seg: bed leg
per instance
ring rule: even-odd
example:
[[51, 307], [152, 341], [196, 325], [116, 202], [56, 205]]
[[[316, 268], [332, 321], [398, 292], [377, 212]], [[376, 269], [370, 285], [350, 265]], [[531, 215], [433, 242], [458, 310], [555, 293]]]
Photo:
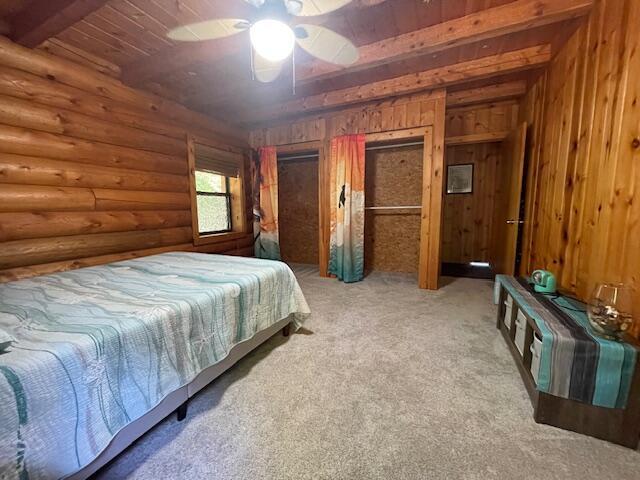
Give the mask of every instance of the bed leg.
[[290, 335], [291, 325], [289, 322], [287, 325], [283, 327], [282, 332], [282, 333], [284, 337], [288, 337]]
[[188, 406], [188, 402], [189, 401], [185, 402], [177, 408], [176, 412], [177, 414], [177, 419], [178, 421], [182, 421], [186, 418]]

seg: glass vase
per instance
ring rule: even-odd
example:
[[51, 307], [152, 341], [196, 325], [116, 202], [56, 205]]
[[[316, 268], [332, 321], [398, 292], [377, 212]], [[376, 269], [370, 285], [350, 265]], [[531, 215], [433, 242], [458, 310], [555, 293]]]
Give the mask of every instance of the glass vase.
[[632, 298], [630, 289], [623, 284], [617, 283], [598, 283], [595, 288], [591, 297], [588, 308], [588, 317], [593, 330], [599, 335], [611, 339], [619, 339], [632, 326]]

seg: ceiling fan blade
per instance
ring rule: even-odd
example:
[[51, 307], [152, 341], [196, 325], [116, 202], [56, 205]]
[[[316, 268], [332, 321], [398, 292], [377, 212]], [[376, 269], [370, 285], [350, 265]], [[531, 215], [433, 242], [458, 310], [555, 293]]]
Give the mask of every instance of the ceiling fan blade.
[[[368, 7], [375, 6], [382, 3], [386, 1], [387, 0], [359, 0], [358, 2], [359, 6], [364, 7]], [[423, 3], [429, 3], [433, 0], [423, 0]]]
[[296, 16], [300, 15], [303, 7], [303, 1], [301, 0], [285, 0], [285, 4], [288, 14]]
[[215, 19], [186, 25], [174, 28], [168, 32], [167, 37], [173, 40], [178, 41], [192, 42], [222, 38], [236, 34], [248, 29], [250, 25], [248, 21], [243, 19], [234, 19], [227, 18], [223, 19]]
[[296, 25], [295, 30], [299, 46], [308, 53], [315, 57], [327, 62], [339, 65], [346, 66], [353, 64], [358, 60], [359, 54], [358, 50], [351, 41], [339, 34], [327, 28], [317, 25]]
[[301, 16], [311, 16], [322, 15], [338, 9], [350, 3], [353, 0], [302, 0], [302, 7], [296, 15]]
[[253, 51], [254, 56], [253, 65], [254, 69], [255, 79], [262, 83], [268, 83], [272, 82], [278, 78], [281, 72], [284, 61], [276, 62], [272, 62], [265, 59]]

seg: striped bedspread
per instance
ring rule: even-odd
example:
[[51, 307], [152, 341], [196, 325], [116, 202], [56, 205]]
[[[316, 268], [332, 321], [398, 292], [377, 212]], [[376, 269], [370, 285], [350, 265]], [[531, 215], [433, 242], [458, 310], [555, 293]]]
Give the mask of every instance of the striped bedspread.
[[537, 390], [564, 398], [608, 408], [625, 408], [637, 360], [637, 349], [630, 344], [606, 339], [593, 334], [585, 311], [576, 303], [562, 297], [551, 300], [539, 294], [535, 294], [520, 281], [510, 276], [496, 275], [496, 304], [501, 286], [521, 305], [524, 312], [534, 320], [542, 335], [542, 348]]
[[274, 261], [192, 253], [169, 253], [8, 283], [0, 286], [0, 327], [18, 340], [6, 353], [0, 354], [0, 478], [21, 480], [59, 478], [74, 473], [95, 459], [119, 430], [157, 405], [165, 396], [193, 380], [199, 372], [223, 359], [234, 345], [250, 338], [257, 332], [290, 316], [297, 328], [310, 312], [294, 275], [285, 264]]

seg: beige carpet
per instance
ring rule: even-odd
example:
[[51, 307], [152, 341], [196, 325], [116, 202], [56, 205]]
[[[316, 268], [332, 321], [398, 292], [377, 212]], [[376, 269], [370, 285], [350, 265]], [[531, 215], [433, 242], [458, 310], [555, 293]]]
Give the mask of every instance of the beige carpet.
[[319, 278], [314, 268], [298, 266], [295, 270], [313, 313], [306, 326], [309, 332], [284, 338], [278, 334], [202, 392], [191, 402], [187, 419], [179, 424], [172, 415], [137, 442], [97, 476], [102, 479], [418, 479], [640, 479], [640, 453], [614, 445], [533, 422], [531, 406], [514, 364], [495, 326], [491, 282], [458, 278], [437, 292], [420, 291], [411, 275], [375, 273], [359, 284], [345, 285], [333, 280]]

